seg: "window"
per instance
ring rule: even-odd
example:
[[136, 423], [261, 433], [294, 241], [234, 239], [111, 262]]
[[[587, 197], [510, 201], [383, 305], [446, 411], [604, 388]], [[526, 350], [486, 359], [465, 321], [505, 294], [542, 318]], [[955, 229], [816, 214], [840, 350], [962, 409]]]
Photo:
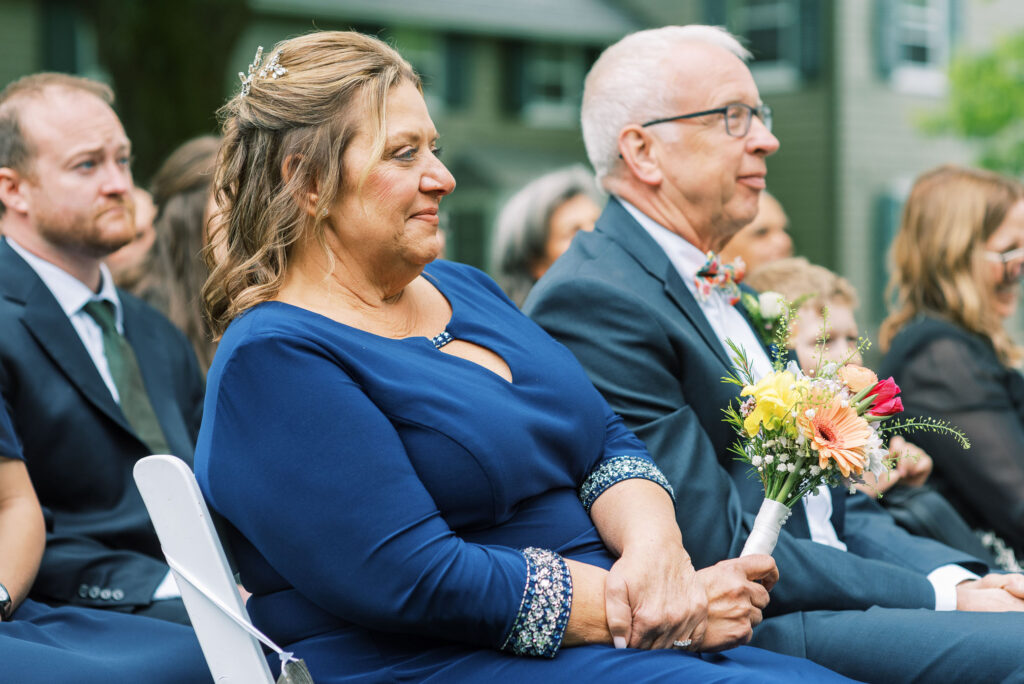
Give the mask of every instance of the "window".
[[446, 52], [442, 36], [420, 30], [395, 29], [392, 33], [395, 41], [395, 46], [421, 77], [425, 101], [431, 113], [436, 115], [442, 112], [445, 99], [445, 84], [447, 73], [445, 62]]
[[760, 89], [766, 92], [790, 91], [799, 86], [801, 79], [800, 48], [801, 28], [798, 3], [794, 0], [741, 0], [734, 5], [732, 25], [736, 33], [745, 38], [747, 47], [755, 58], [750, 68]]
[[584, 50], [580, 47], [554, 44], [536, 44], [526, 46], [524, 53], [524, 83], [522, 115], [530, 124], [543, 127], [569, 127], [577, 124], [582, 94], [582, 86], [586, 73]]
[[888, 0], [891, 4], [887, 16], [881, 19], [891, 21], [888, 39], [891, 45], [885, 46], [892, 60], [890, 77], [893, 84], [898, 90], [914, 94], [931, 95], [943, 95], [946, 88], [945, 69], [950, 58], [952, 32], [955, 27], [952, 15], [951, 0]]
[[899, 9], [899, 60], [902, 64], [926, 67], [942, 66], [945, 60], [946, 48], [947, 17], [945, 10], [945, 0], [902, 0]]

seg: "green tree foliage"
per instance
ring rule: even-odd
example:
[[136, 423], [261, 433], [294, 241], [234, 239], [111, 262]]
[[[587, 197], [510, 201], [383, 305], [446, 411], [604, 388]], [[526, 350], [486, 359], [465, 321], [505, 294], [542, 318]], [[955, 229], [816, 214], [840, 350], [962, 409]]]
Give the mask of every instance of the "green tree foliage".
[[133, 145], [136, 181], [143, 185], [167, 155], [182, 142], [197, 135], [217, 131], [215, 112], [226, 99], [225, 81], [231, 49], [250, 16], [246, 0], [176, 0], [172, 2], [144, 2], [137, 0], [92, 0], [83, 6], [95, 23], [100, 61], [111, 76], [117, 99], [117, 109]]
[[941, 114], [926, 119], [923, 124], [926, 131], [934, 133], [949, 133], [982, 143], [979, 163], [986, 168], [1017, 176], [1024, 174], [1024, 56], [1024, 32], [999, 41], [993, 50], [982, 54], [960, 55], [952, 61], [949, 71], [950, 94], [947, 106]]

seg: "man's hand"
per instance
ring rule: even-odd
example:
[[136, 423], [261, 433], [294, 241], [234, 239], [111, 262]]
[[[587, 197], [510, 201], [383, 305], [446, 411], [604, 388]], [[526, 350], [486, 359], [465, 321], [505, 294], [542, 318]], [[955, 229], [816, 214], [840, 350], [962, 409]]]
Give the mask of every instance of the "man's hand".
[[703, 627], [707, 613], [707, 597], [687, 554], [681, 545], [662, 545], [658, 544], [627, 550], [612, 567], [606, 578], [605, 595], [607, 622], [616, 646], [646, 649], [671, 648], [674, 641], [692, 640], [696, 644], [703, 636]]
[[991, 612], [1024, 611], [1024, 574], [990, 574], [978, 580], [963, 582], [957, 586], [957, 610], [979, 612]]
[[779, 575], [774, 559], [766, 555], [754, 555], [736, 559], [722, 561], [697, 573], [698, 578], [705, 588], [708, 600], [708, 614], [706, 630], [701, 642], [695, 642], [693, 650], [708, 651], [718, 651], [748, 643], [752, 636], [752, 629], [762, 621], [762, 611], [769, 603], [769, 590], [777, 582]]

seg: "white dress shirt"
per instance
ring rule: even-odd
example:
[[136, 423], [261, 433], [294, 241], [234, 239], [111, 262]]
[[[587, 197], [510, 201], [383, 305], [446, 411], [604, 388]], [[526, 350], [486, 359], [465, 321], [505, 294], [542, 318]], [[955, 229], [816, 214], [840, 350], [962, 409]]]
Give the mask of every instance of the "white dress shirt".
[[[108, 301], [114, 306], [116, 330], [123, 335], [123, 310], [110, 272], [105, 264], [100, 264], [101, 284], [99, 292], [94, 292], [85, 284], [59, 267], [31, 253], [7, 236], [7, 243], [35, 272], [51, 292], [75, 329], [101, 377], [115, 401], [119, 404], [119, 394], [112, 377], [103, 347], [102, 330], [99, 325], [83, 308], [89, 301]], [[169, 570], [154, 594], [154, 600], [177, 598], [180, 593]]]
[[[727, 297], [720, 290], [715, 290], [705, 299], [698, 295], [695, 280], [696, 273], [706, 263], [706, 254], [682, 237], [661, 225], [621, 198], [616, 198], [630, 214], [662, 248], [697, 302], [728, 357], [733, 355], [725, 340], [730, 340], [744, 350], [751, 364], [755, 380], [771, 372], [771, 362], [756, 334], [736, 307], [729, 304]], [[807, 495], [802, 499], [812, 541], [846, 551], [847, 547], [838, 537], [831, 519], [833, 511], [831, 494], [828, 487], [821, 485], [816, 495]], [[952, 610], [956, 608], [956, 584], [969, 579], [977, 579], [977, 575], [958, 565], [946, 565], [933, 571], [927, 576], [936, 591], [936, 610]]]

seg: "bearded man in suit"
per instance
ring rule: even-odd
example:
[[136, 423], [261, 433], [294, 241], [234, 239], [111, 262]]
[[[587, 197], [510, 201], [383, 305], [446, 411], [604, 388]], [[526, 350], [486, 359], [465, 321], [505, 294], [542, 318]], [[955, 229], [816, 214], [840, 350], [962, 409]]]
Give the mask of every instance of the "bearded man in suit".
[[190, 461], [201, 416], [203, 384], [190, 344], [163, 316], [139, 300], [116, 288], [103, 259], [135, 237], [130, 143], [112, 106], [113, 94], [105, 84], [62, 74], [35, 74], [9, 84], [0, 94], [0, 232], [0, 361], [0, 389], [44, 511], [48, 543], [31, 596], [51, 604], [73, 604], [135, 613], [187, 623], [185, 609], [131, 475], [134, 462], [150, 453], [171, 453]]
[[[759, 197], [766, 185], [767, 159], [780, 145], [771, 132], [771, 116], [744, 61], [750, 56], [734, 37], [717, 27], [688, 26], [657, 29], [629, 35], [603, 52], [586, 79], [582, 115], [584, 142], [598, 178], [611, 197], [593, 233], [581, 234], [534, 288], [523, 310], [575, 353], [600, 391], [647, 446], [677, 492], [677, 518], [694, 565], [699, 568], [739, 554], [764, 493], [727, 450], [735, 436], [722, 419], [722, 409], [738, 395], [735, 386], [721, 382], [731, 367], [726, 339], [744, 347], [759, 374], [771, 370], [768, 356], [744, 313], [725, 292], [702, 292], [696, 277], [711, 250], [718, 250], [757, 214]], [[1024, 611], [1024, 576], [990, 575], [984, 563], [928, 539], [913, 537], [894, 525], [892, 518], [866, 497], [827, 490], [797, 505], [773, 552], [781, 575], [762, 624], [754, 630], [752, 645], [809, 658], [850, 677], [867, 681], [998, 681], [1024, 678], [1024, 663], [1019, 657]]]

